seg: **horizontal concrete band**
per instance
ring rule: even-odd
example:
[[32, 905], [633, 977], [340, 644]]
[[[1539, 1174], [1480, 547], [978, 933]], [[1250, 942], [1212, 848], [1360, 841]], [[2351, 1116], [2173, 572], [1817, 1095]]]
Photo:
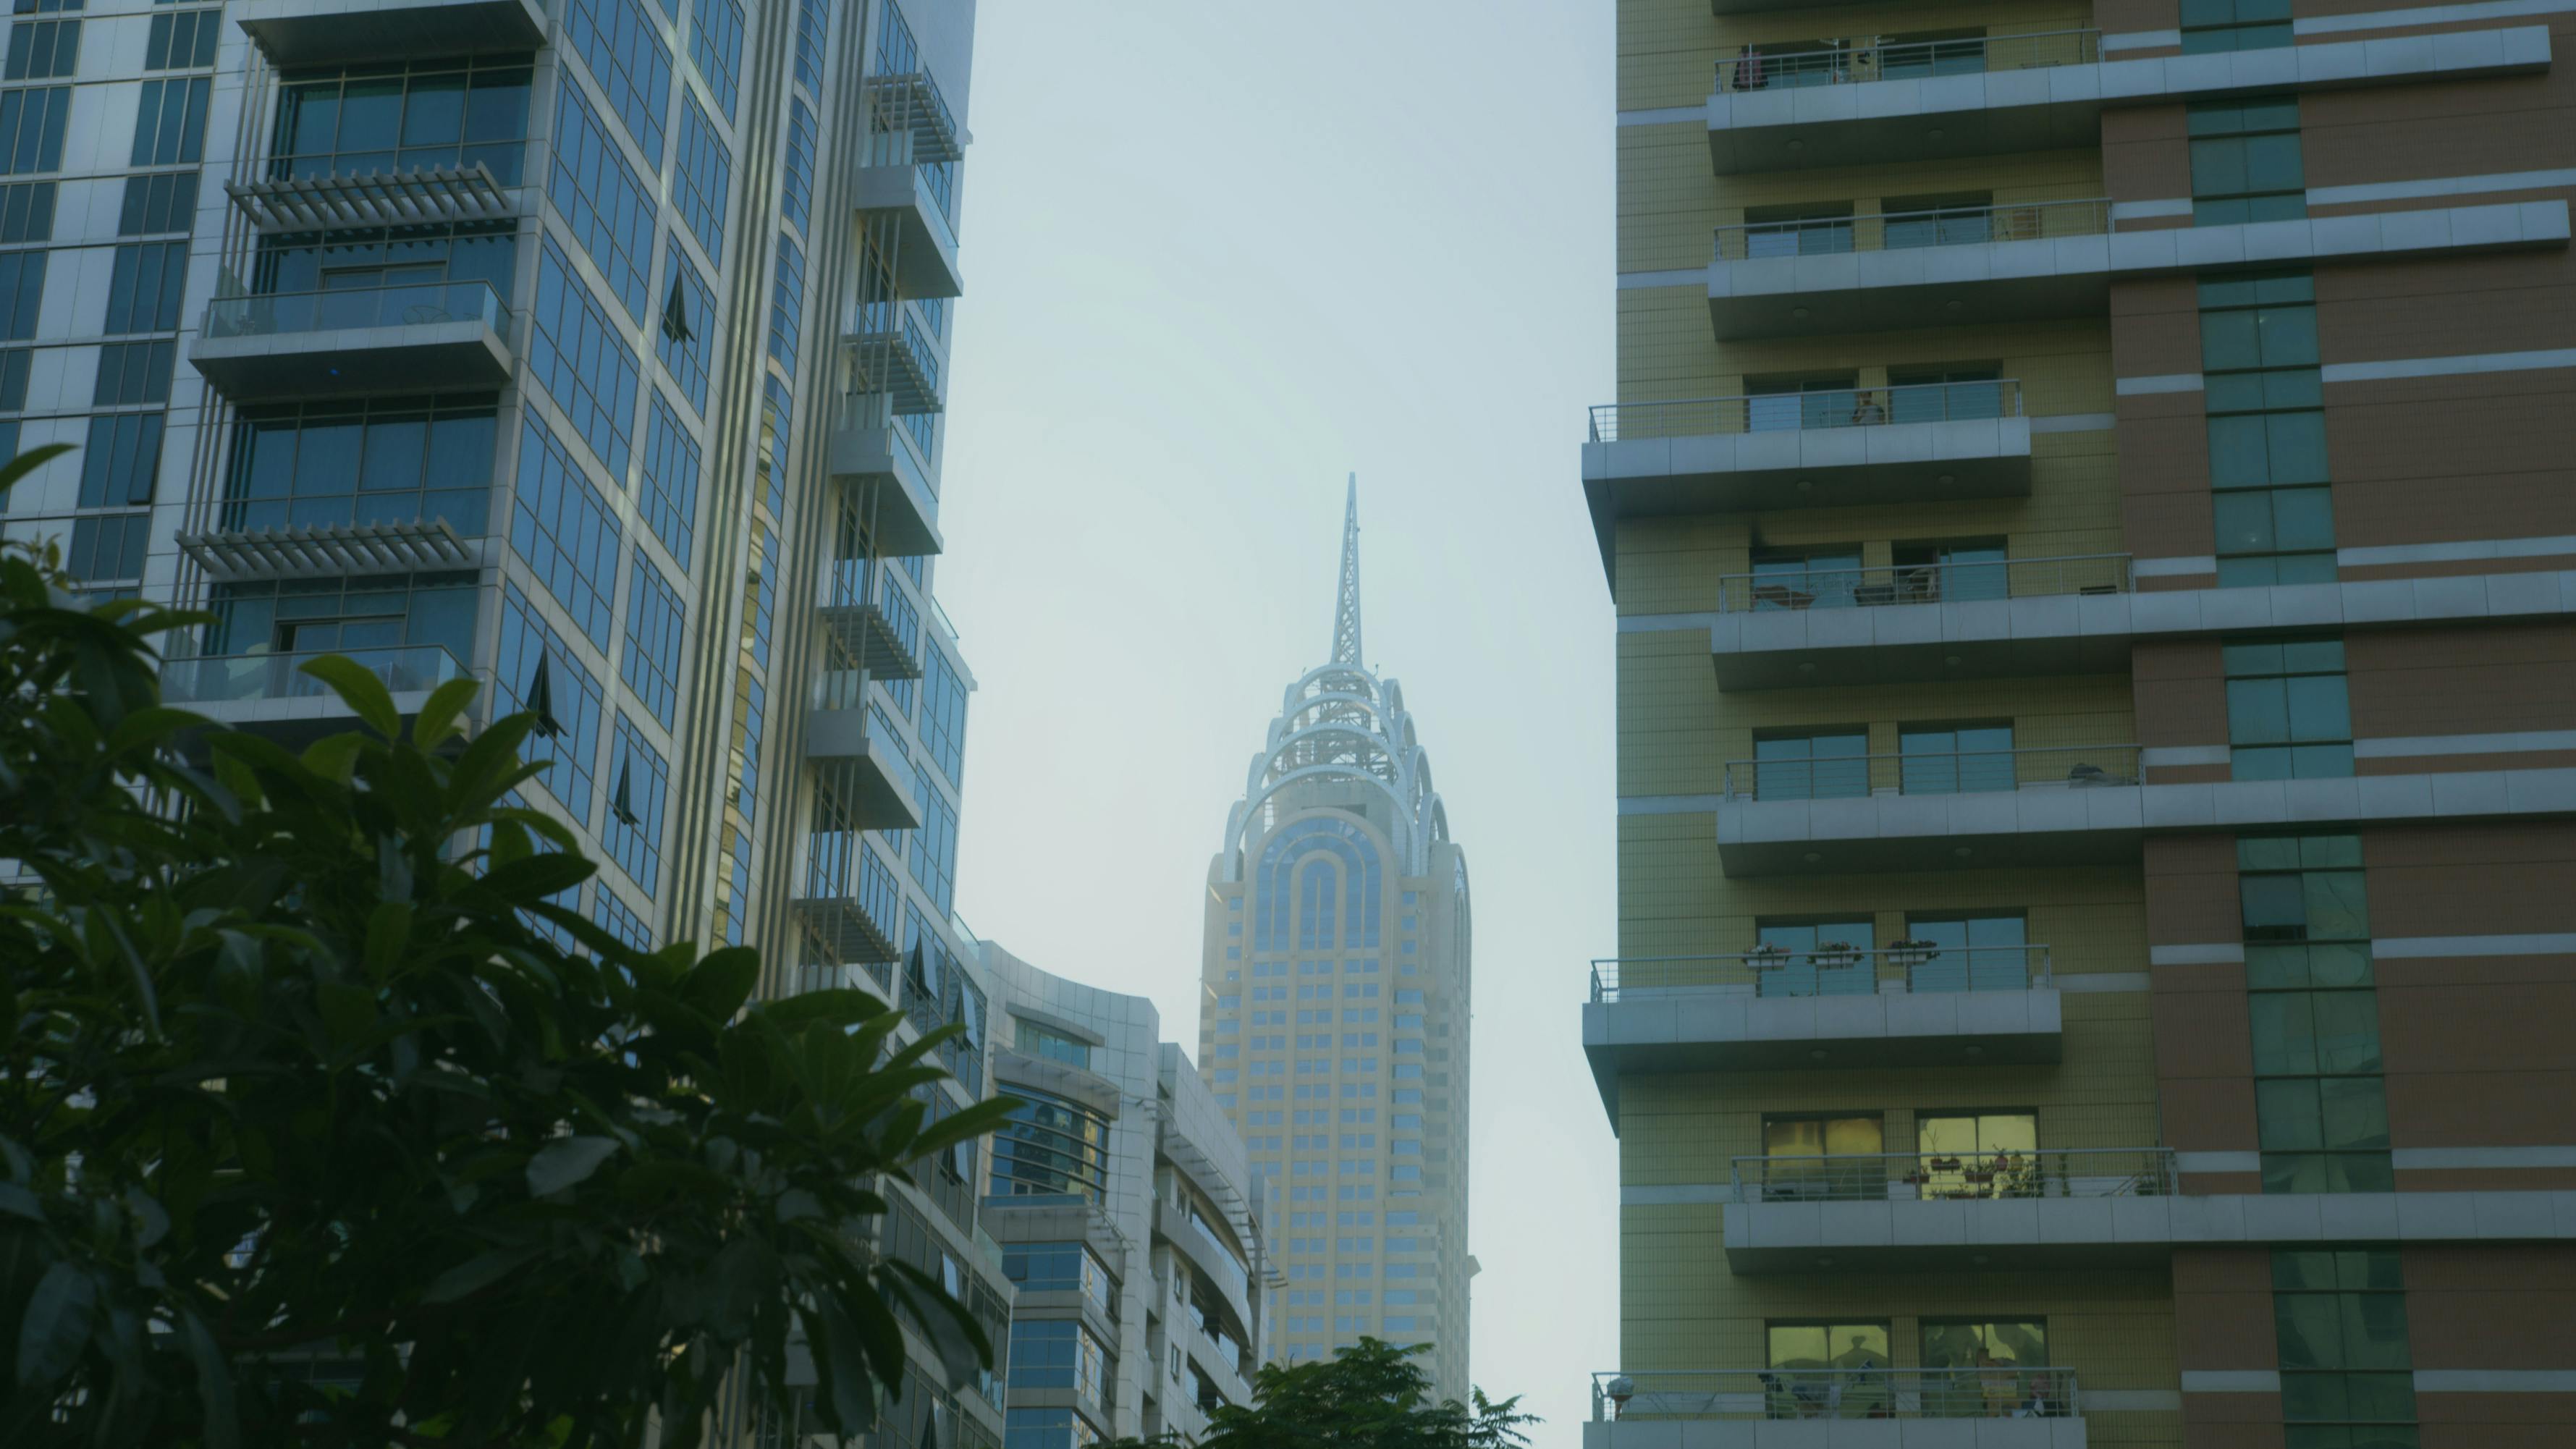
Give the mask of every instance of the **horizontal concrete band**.
[[[2374, 959], [2421, 959], [2576, 954], [2576, 933], [2518, 933], [2503, 934], [2397, 938], [2374, 938], [2367, 944]], [[2151, 966], [2175, 966], [2242, 963], [2245, 949], [2242, 942], [2157, 944], [2149, 947]]]
[[[2423, 1393], [2576, 1393], [2576, 1369], [2546, 1370], [2418, 1370], [2413, 1371], [2413, 1388]], [[2280, 1393], [2282, 1375], [2276, 1371], [2248, 1370], [2185, 1370], [2180, 1375], [2183, 1393]], [[2092, 1396], [2084, 1395], [2088, 1407]]]
[[[2545, 349], [2323, 364], [2319, 369], [2322, 382], [2335, 383], [2473, 375], [2576, 367], [2576, 349]], [[2115, 396], [2140, 396], [2203, 391], [2205, 385], [2202, 373], [2183, 373], [2115, 378]]]
[[1734, 1187], [1730, 1184], [1679, 1184], [1675, 1185], [1643, 1186], [1623, 1185], [1620, 1190], [1621, 1206], [1657, 1206], [1722, 1204], [1734, 1200]]
[[[2392, 1151], [2393, 1167], [2413, 1171], [2492, 1169], [2522, 1170], [2576, 1167], [2576, 1146], [2491, 1147], [2399, 1148]], [[2247, 1173], [2261, 1171], [2260, 1151], [2177, 1151], [2176, 1170], [2189, 1174]]]

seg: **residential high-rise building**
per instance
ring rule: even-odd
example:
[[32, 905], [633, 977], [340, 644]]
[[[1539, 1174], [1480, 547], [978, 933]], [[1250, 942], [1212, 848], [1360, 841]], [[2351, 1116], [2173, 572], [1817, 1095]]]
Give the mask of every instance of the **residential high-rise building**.
[[1331, 660], [1289, 685], [1208, 873], [1199, 1052], [1219, 1104], [1243, 1135], [1255, 1173], [1282, 1187], [1271, 1241], [1285, 1280], [1273, 1294], [1265, 1352], [1272, 1363], [1323, 1359], [1362, 1336], [1429, 1346], [1428, 1369], [1438, 1395], [1464, 1400], [1468, 1387], [1468, 1137], [1471, 950], [1468, 876], [1399, 686], [1363, 663], [1355, 479], [1347, 506]]
[[1594, 964], [1582, 1036], [1621, 1149], [1622, 1346], [1596, 1385], [1594, 1447], [1723, 1444], [1833, 1443], [2268, 1446], [2323, 1449], [2561, 1443], [2576, 1435], [2576, 1362], [2567, 1353], [2576, 1050], [2576, 496], [2566, 465], [2576, 343], [2567, 205], [2576, 174], [2567, 6], [2327, 0], [1956, 0], [1947, 3], [1628, 0], [1618, 8], [1618, 402], [1593, 410], [1582, 475], [1618, 614], [1620, 903], [1616, 957]]
[[994, 1074], [998, 1087], [1023, 1103], [997, 1139], [984, 1222], [1001, 1243], [1007, 1274], [1017, 1288], [1008, 1347], [1008, 1449], [1076, 1449], [1102, 1438], [1200, 1437], [1217, 1405], [1249, 1403], [1262, 1340], [1263, 1288], [1273, 1270], [1263, 1237], [1268, 1212], [1238, 1136], [1180, 1045], [1159, 1039], [1160, 1017], [1149, 999], [1104, 991], [1049, 974], [986, 941], [981, 954], [997, 1012]]
[[[945, 1052], [962, 1082], [933, 1095], [941, 1111], [982, 1092], [979, 964], [952, 911], [967, 670], [933, 596], [942, 433], [973, 0], [238, 0], [220, 5], [20, 0], [9, 23], [0, 130], [0, 446], [80, 445], [11, 491], [0, 519], [10, 538], [59, 537], [72, 571], [101, 593], [141, 593], [214, 615], [165, 672], [168, 701], [293, 742], [354, 723], [297, 665], [331, 651], [373, 667], [408, 714], [444, 679], [483, 680], [471, 721], [528, 709], [544, 719], [524, 803], [568, 824], [603, 868], [567, 901], [633, 943], [751, 943], [765, 952], [769, 993], [864, 981], [930, 1025], [965, 1018], [978, 1032]], [[975, 1227], [981, 1153], [964, 1148], [896, 1200], [887, 1249], [947, 1274], [999, 1334], [1008, 1317], [998, 1255]], [[950, 1394], [918, 1374], [874, 1442], [999, 1444], [998, 1391]]]

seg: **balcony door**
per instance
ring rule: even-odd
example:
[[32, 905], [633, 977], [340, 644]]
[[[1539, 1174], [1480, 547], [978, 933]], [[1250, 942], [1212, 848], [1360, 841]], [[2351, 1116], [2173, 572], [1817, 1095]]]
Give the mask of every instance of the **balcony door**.
[[1755, 739], [1754, 796], [1764, 800], [1806, 800], [1862, 797], [1869, 793], [1866, 732], [1856, 727], [1775, 735]]
[[2008, 791], [2016, 788], [2013, 726], [2009, 723], [1905, 726], [1899, 732], [1903, 793], [1914, 795]]
[[1909, 988], [1913, 993], [2026, 989], [2029, 977], [2026, 918], [2018, 914], [1908, 918], [1908, 938], [1931, 943], [1932, 956], [1908, 968]]
[[1915, 1184], [1926, 1199], [1981, 1199], [2040, 1195], [2043, 1180], [2039, 1169], [2035, 1112], [2022, 1110], [1926, 1112], [1916, 1118], [1918, 1163]]
[[1754, 432], [1816, 429], [1851, 425], [1860, 414], [1856, 374], [1846, 373], [1833, 376], [1747, 381], [1747, 427]]
[[1756, 972], [1757, 994], [1768, 997], [1802, 997], [1824, 995], [1869, 995], [1875, 991], [1874, 921], [1862, 919], [1757, 926], [1757, 936], [1766, 960]]
[[1862, 1200], [1886, 1196], [1885, 1140], [1883, 1118], [1877, 1113], [1773, 1115], [1764, 1119], [1764, 1168], [1759, 1186], [1762, 1197], [1771, 1200]]
[[1824, 1321], [1766, 1324], [1768, 1374], [1764, 1375], [1766, 1418], [1885, 1418], [1893, 1403], [1889, 1382], [1891, 1325], [1883, 1320]]

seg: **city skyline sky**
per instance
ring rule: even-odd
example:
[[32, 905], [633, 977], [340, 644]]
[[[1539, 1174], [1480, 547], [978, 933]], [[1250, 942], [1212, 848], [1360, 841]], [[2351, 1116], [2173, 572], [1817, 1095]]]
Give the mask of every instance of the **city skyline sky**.
[[1103, 10], [988, 0], [980, 7], [960, 229], [968, 295], [959, 312], [941, 523], [952, 549], [939, 589], [980, 685], [970, 716], [958, 910], [974, 930], [1049, 971], [1155, 1000], [1173, 1040], [1196, 1041], [1200, 892], [1247, 765], [1289, 682], [1329, 656], [1344, 474], [1359, 473], [1367, 662], [1402, 682], [1471, 873], [1476, 929], [1472, 1180], [1475, 1380], [1547, 1416], [1536, 1444], [1575, 1443], [1588, 1371], [1611, 1365], [1616, 1347], [1616, 1155], [1574, 1029], [1586, 960], [1614, 949], [1610, 605], [1577, 482], [1582, 409], [1611, 395], [1611, 19], [1606, 6], [1335, 5], [1292, 12], [1142, 2]]

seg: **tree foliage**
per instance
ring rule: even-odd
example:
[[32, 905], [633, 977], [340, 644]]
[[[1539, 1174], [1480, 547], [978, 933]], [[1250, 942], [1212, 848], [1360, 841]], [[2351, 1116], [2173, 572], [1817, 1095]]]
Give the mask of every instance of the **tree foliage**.
[[[1196, 1441], [1196, 1449], [1515, 1449], [1528, 1441], [1520, 1429], [1539, 1420], [1518, 1410], [1518, 1396], [1495, 1403], [1479, 1389], [1471, 1389], [1471, 1403], [1430, 1401], [1431, 1385], [1419, 1356], [1428, 1345], [1402, 1347], [1364, 1336], [1356, 1345], [1339, 1349], [1333, 1359], [1290, 1365], [1265, 1365], [1257, 1371], [1252, 1405], [1221, 1405], [1212, 1415], [1208, 1433]], [[1100, 1449], [1148, 1449], [1148, 1441], [1127, 1440], [1108, 1443]], [[1168, 1435], [1151, 1444], [1174, 1447], [1182, 1441]]]
[[[0, 1005], [10, 1026], [0, 1072], [0, 1444], [616, 1447], [697, 1442], [722, 1380], [739, 1371], [755, 1404], [788, 1405], [811, 1382], [812, 1418], [853, 1431], [903, 1378], [903, 1321], [939, 1345], [952, 1383], [992, 1356], [975, 1322], [928, 1277], [872, 1255], [864, 1229], [886, 1206], [871, 1184], [1001, 1121], [1002, 1101], [926, 1121], [933, 1038], [890, 1051], [897, 1013], [855, 990], [752, 1002], [759, 963], [748, 950], [636, 952], [555, 899], [595, 871], [560, 823], [514, 803], [531, 718], [503, 718], [464, 738], [472, 680], [441, 686], [406, 728], [380, 681], [345, 658], [310, 664], [364, 726], [301, 751], [160, 704], [153, 638], [194, 620], [135, 600], [93, 605], [68, 592], [51, 554], [13, 545], [0, 560], [0, 861], [22, 884], [0, 897]], [[0, 471], [3, 488], [41, 456]]]

